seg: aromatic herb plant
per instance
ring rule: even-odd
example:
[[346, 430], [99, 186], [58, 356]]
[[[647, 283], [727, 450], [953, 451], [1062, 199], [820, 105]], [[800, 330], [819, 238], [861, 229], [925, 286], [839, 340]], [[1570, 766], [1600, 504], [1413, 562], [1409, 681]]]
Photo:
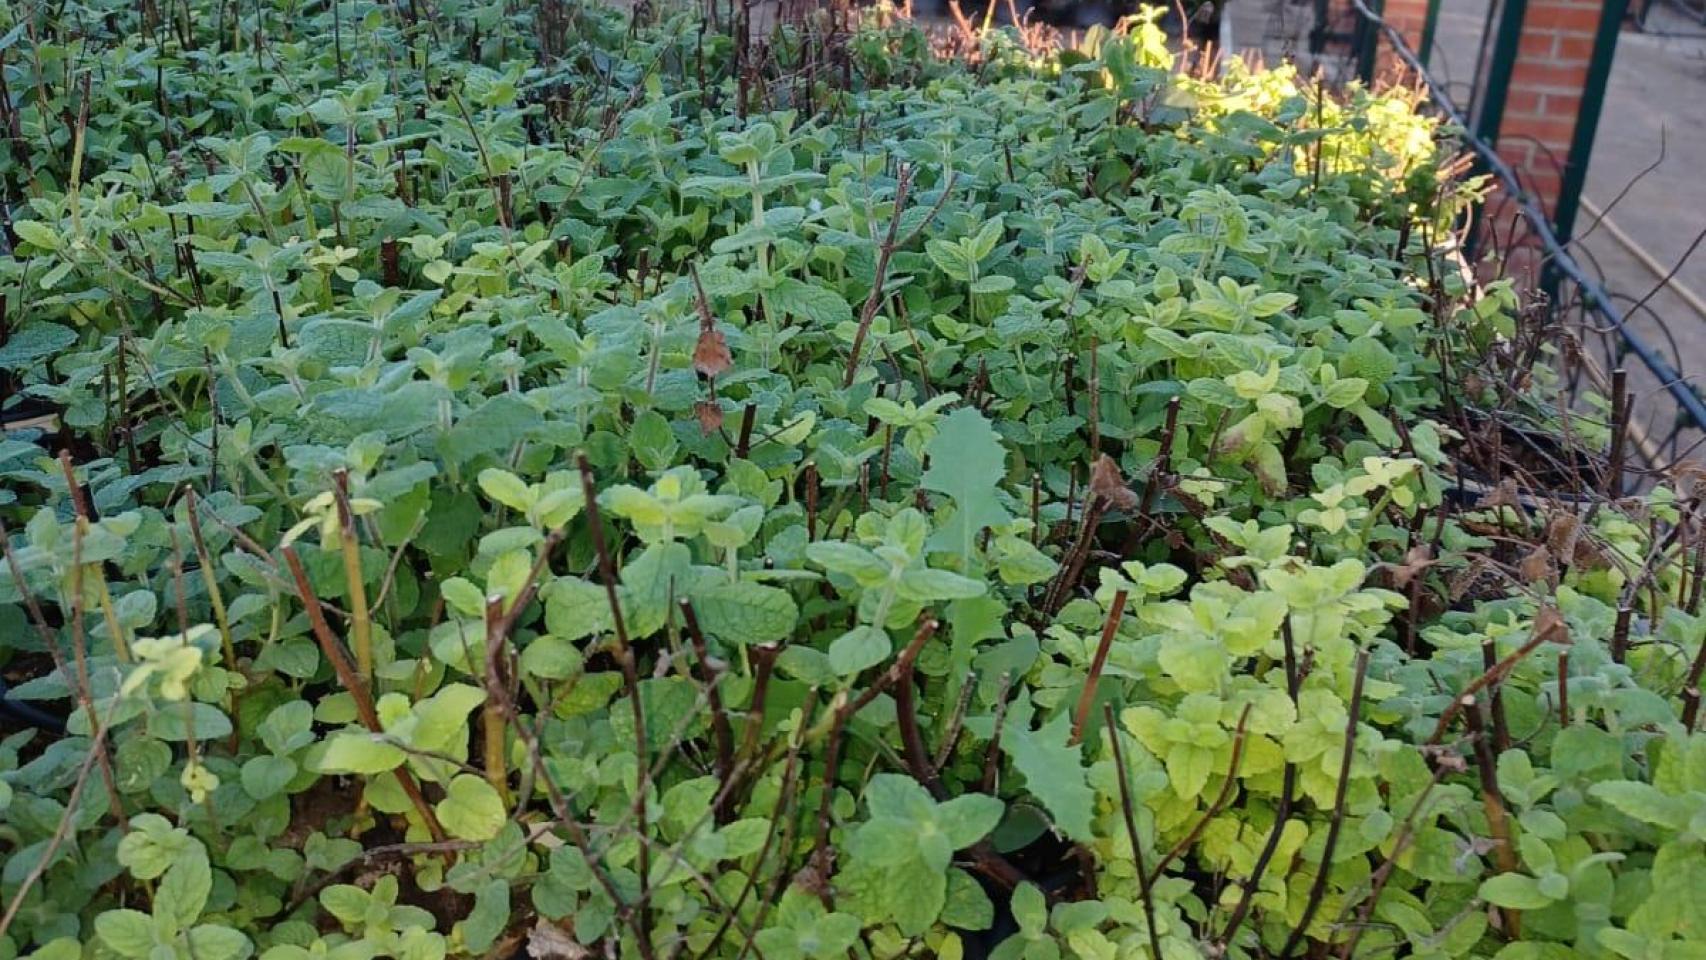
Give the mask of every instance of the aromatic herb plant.
[[1203, 70], [1170, 52], [1151, 14], [1055, 47], [1032, 31], [935, 38], [885, 11], [817, 13], [758, 37], [727, 9], [623, 15], [580, 3], [69, 3], [8, 9], [0, 42], [8, 259], [0, 263], [2, 414], [22, 424], [0, 443], [0, 662], [11, 724], [0, 744], [0, 959], [367, 960], [462, 956], [837, 957], [1698, 956], [1706, 734], [1696, 732], [1703, 664], [1698, 497], [1674, 483], [1581, 510], [1483, 454], [1503, 415], [1559, 427], [1554, 447], [1584, 463], [1612, 430], [1563, 408], [1510, 288], [1465, 280], [1449, 232], [1475, 191], [1451, 179], [1446, 138], [1403, 92], [1329, 94], [1286, 68]]

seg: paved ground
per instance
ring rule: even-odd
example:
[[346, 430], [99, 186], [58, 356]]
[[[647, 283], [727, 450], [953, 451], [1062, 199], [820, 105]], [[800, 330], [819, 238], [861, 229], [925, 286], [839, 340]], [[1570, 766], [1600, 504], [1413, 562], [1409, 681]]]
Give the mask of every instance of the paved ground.
[[[1628, 306], [1653, 291], [1663, 274], [1681, 262], [1672, 286], [1657, 291], [1631, 324], [1666, 354], [1674, 366], [1697, 386], [1706, 386], [1706, 315], [1700, 312], [1706, 292], [1706, 248], [1688, 255], [1689, 248], [1706, 225], [1706, 37], [1700, 25], [1666, 8], [1654, 10], [1647, 21], [1652, 34], [1625, 32], [1620, 40], [1584, 192], [1585, 201], [1602, 211], [1627, 189], [1603, 222], [1585, 206], [1579, 219], [1580, 259], [1601, 271], [1608, 289]], [[1657, 396], [1636, 408], [1661, 435], [1674, 405]], [[1650, 393], [1658, 384], [1656, 378], [1632, 375], [1632, 383]], [[1683, 39], [1658, 36], [1657, 31], [1693, 34]], [[1657, 161], [1650, 174], [1641, 172]]]

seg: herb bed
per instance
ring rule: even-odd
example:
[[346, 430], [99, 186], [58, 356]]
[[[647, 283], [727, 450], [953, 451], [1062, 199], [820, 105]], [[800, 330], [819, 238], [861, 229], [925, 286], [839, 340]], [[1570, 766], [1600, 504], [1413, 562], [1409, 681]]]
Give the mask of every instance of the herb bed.
[[[9, 258], [0, 263], [8, 421], [27, 404], [57, 410], [59, 428], [0, 439], [0, 661], [14, 702], [64, 718], [64, 732], [13, 726], [0, 742], [0, 959], [437, 960], [452, 956], [815, 957], [1694, 957], [1706, 946], [1686, 890], [1700, 891], [1706, 736], [1695, 732], [1703, 665], [1701, 504], [1682, 470], [1629, 497], [1602, 457], [1617, 422], [1563, 408], [1549, 338], [1507, 285], [1473, 286], [1454, 262], [1450, 229], [1476, 189], [1454, 179], [1444, 133], [1401, 91], [1330, 96], [1283, 68], [1203, 75], [1148, 16], [1057, 48], [1038, 30], [935, 37], [882, 11], [817, 13], [752, 43], [720, 13], [625, 17], [589, 4], [66, 2], [56, 12], [11, 8], [0, 45]], [[1499, 455], [1507, 426], [1570, 469]], [[1464, 498], [1458, 465], [1482, 471], [1491, 492]]]

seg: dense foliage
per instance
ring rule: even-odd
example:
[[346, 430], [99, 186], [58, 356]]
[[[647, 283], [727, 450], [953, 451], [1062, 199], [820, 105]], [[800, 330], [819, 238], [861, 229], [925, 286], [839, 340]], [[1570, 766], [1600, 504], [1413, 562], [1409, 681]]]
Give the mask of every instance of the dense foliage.
[[[2, 264], [8, 416], [50, 408], [59, 421], [0, 441], [7, 575], [0, 578], [2, 672], [36, 724], [0, 740], [0, 959], [433, 960], [454, 956], [812, 957], [1591, 956], [1706, 956], [1706, 735], [1692, 732], [1703, 648], [1691, 499], [1663, 487], [1615, 505], [1546, 501], [1513, 481], [1470, 494], [1460, 464], [1471, 410], [1545, 402], [1548, 371], [1493, 377], [1519, 330], [1508, 290], [1473, 291], [1441, 241], [1465, 196], [1442, 172], [1441, 134], [1402, 95], [1325, 97], [1284, 68], [1193, 78], [1146, 20], [1053, 53], [992, 33], [973, 64], [943, 64], [909, 25], [790, 27], [757, 48], [686, 16], [648, 25], [582, 5], [66, 2], [51, 10], [14, 4], [1, 46], [11, 257]], [[1604, 444], [1603, 422], [1562, 424], [1579, 443]]]

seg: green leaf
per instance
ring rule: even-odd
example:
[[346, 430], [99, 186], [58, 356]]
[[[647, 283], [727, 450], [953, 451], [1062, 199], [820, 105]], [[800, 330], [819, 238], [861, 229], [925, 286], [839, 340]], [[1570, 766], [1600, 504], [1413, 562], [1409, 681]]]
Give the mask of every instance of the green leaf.
[[798, 621], [798, 609], [791, 595], [783, 589], [743, 581], [701, 588], [691, 596], [701, 627], [708, 633], [729, 642], [747, 645], [778, 642], [791, 635]]
[[922, 858], [914, 857], [892, 868], [885, 891], [886, 906], [902, 934], [910, 937], [923, 935], [938, 918], [946, 902], [946, 879], [944, 871], [931, 869]]
[[630, 636], [636, 638], [650, 635], [660, 630], [671, 615], [670, 605], [673, 598], [691, 594], [695, 587], [691, 553], [685, 543], [672, 542], [668, 543], [653, 543], [626, 564], [621, 572], [623, 613]]
[[1368, 387], [1368, 380], [1356, 377], [1345, 377], [1337, 380], [1327, 387], [1323, 394], [1323, 399], [1328, 405], [1338, 409], [1348, 408], [1362, 399]]
[[393, 770], [405, 761], [407, 754], [397, 746], [376, 739], [375, 735], [365, 732], [335, 733], [328, 741], [318, 760], [317, 767], [320, 772], [371, 775]]
[[608, 596], [604, 587], [576, 577], [562, 577], [553, 581], [544, 589], [546, 625], [550, 632], [565, 641], [573, 641], [614, 629], [614, 621], [610, 613]]
[[1012, 760], [1015, 768], [1025, 777], [1026, 789], [1042, 803], [1058, 827], [1071, 839], [1089, 842], [1094, 838], [1091, 824], [1096, 794], [1088, 785], [1079, 747], [1068, 743], [1071, 731], [1071, 717], [1064, 712], [1036, 731], [1014, 726], [1011, 720], [1002, 740], [1002, 747]]
[[923, 488], [950, 496], [955, 503], [955, 512], [928, 541], [929, 549], [958, 553], [969, 562], [978, 536], [984, 528], [1007, 523], [1010, 517], [996, 498], [996, 487], [1005, 474], [1005, 452], [990, 422], [974, 408], [962, 407], [942, 420], [935, 435], [926, 447], [931, 464], [919, 483]]
[[1646, 823], [1674, 830], [1681, 830], [1686, 827], [1696, 809], [1706, 809], [1706, 804], [1688, 802], [1684, 798], [1668, 796], [1649, 784], [1625, 780], [1596, 783], [1589, 788], [1590, 794], [1626, 815]]
[[13, 222], [13, 229], [19, 238], [46, 251], [58, 250], [61, 244], [58, 232], [44, 223], [27, 220]]
[[890, 565], [865, 548], [841, 541], [816, 541], [806, 545], [805, 554], [810, 561], [832, 572], [847, 574], [864, 586], [871, 586], [888, 578], [890, 571]]
[[256, 757], [245, 762], [241, 770], [241, 781], [246, 794], [257, 800], [262, 800], [280, 793], [296, 775], [298, 768], [290, 758], [269, 755]]
[[1024, 934], [1030, 937], [1040, 937], [1046, 931], [1048, 916], [1046, 899], [1040, 889], [1033, 883], [1027, 881], [1019, 884], [1013, 891], [1010, 907], [1014, 919]]
[[1005, 804], [999, 799], [986, 794], [972, 793], [949, 799], [938, 806], [936, 812], [937, 825], [945, 832], [956, 849], [962, 849], [970, 846], [993, 830], [1000, 821], [1005, 811]]
[[943, 570], [926, 568], [909, 570], [898, 583], [898, 593], [904, 599], [926, 602], [940, 600], [966, 599], [981, 596], [987, 591], [987, 585], [981, 581]]
[[[680, 676], [642, 678], [639, 688], [645, 721], [646, 741], [651, 750], [661, 750], [681, 739], [695, 735], [696, 727], [702, 727], [704, 719], [698, 688], [695, 684]], [[634, 718], [626, 696], [613, 705], [610, 723], [619, 743], [631, 744], [635, 741]]]
[[102, 943], [119, 955], [139, 960], [148, 957], [155, 944], [155, 929], [153, 919], [148, 915], [132, 909], [111, 909], [101, 913], [95, 917], [95, 931]]
[[168, 916], [178, 929], [186, 928], [198, 918], [206, 905], [212, 889], [213, 877], [206, 853], [198, 844], [192, 851], [176, 860], [164, 874], [153, 900], [156, 917]]
[[1161, 646], [1158, 658], [1161, 670], [1187, 692], [1208, 692], [1217, 689], [1230, 662], [1224, 645], [1212, 635], [1171, 636]]
[[334, 884], [323, 890], [320, 895], [321, 904], [332, 916], [347, 925], [355, 925], [360, 923], [366, 918], [371, 898], [368, 892], [357, 886], [349, 884]]
[[1189, 798], [1199, 796], [1214, 770], [1215, 751], [1186, 743], [1174, 743], [1166, 750], [1165, 763], [1173, 791], [1180, 797]]
[[494, 787], [481, 778], [470, 774], [460, 774], [452, 779], [447, 790], [447, 796], [435, 806], [435, 811], [445, 829], [454, 837], [465, 840], [484, 841], [496, 836], [506, 817], [503, 801]]
[[800, 960], [806, 955], [798, 943], [799, 932], [791, 928], [767, 928], [757, 932], [753, 939], [754, 944], [766, 958], [776, 958], [776, 960]]
[[540, 422], [539, 411], [515, 394], [501, 393], [488, 400], [457, 422], [441, 441], [444, 455], [453, 462], [464, 463], [482, 454], [507, 450], [524, 438], [530, 429]]
[[452, 683], [444, 686], [430, 697], [411, 708], [416, 722], [408, 737], [410, 744], [416, 748], [438, 752], [448, 751], [454, 743], [460, 743], [468, 728], [467, 715], [485, 701], [486, 693], [483, 689], [466, 684]]
[[1491, 877], [1481, 884], [1477, 895], [1493, 905], [1519, 910], [1538, 909], [1550, 904], [1553, 900], [1544, 894], [1534, 878], [1515, 873], [1505, 873]]
[[932, 239], [926, 242], [926, 254], [934, 265], [951, 279], [961, 282], [969, 282], [972, 263], [968, 259], [964, 250], [958, 243], [941, 239]]
[[304, 700], [291, 700], [276, 707], [259, 726], [256, 732], [267, 749], [276, 754], [287, 754], [312, 742], [313, 709], [311, 704]]
[[948, 871], [946, 901], [940, 917], [941, 921], [949, 926], [964, 930], [980, 931], [989, 929], [994, 923], [994, 906], [979, 882], [963, 870], [954, 867]]
[[489, 880], [478, 889], [473, 908], [461, 924], [462, 939], [465, 947], [472, 953], [483, 954], [503, 932], [510, 918], [510, 892], [509, 881], [501, 878], [494, 878]]
[[238, 930], [220, 925], [205, 924], [192, 928], [187, 935], [190, 955], [197, 960], [245, 960], [253, 951], [253, 945], [247, 936]]
[[936, 806], [927, 791], [913, 777], [896, 774], [879, 774], [871, 778], [864, 791], [864, 798], [873, 817], [887, 817], [915, 823], [925, 823], [934, 817]]
[[971, 238], [969, 252], [975, 260], [982, 261], [992, 253], [1003, 235], [1005, 229], [1003, 216], [998, 215], [986, 221], [975, 236]]
[[230, 735], [232, 728], [230, 720], [224, 713], [212, 704], [188, 701], [174, 704], [166, 704], [149, 716], [147, 723], [148, 734], [155, 738], [172, 742], [185, 742], [193, 738], [199, 741], [222, 739]]
[[526, 483], [513, 473], [495, 468], [489, 468], [479, 473], [478, 482], [482, 491], [493, 500], [514, 510], [521, 511], [527, 510], [531, 500]]
[[187, 830], [174, 826], [158, 813], [142, 813], [131, 818], [130, 828], [117, 847], [117, 860], [138, 879], [149, 880], [159, 877], [181, 857], [192, 855], [191, 850], [200, 847], [199, 842], [191, 838]]
[[646, 469], [655, 471], [664, 470], [672, 464], [678, 447], [678, 443], [668, 421], [656, 410], [649, 410], [636, 418], [628, 436], [628, 444], [634, 455]]
[[837, 675], [845, 677], [854, 675], [885, 660], [892, 651], [892, 642], [887, 632], [879, 627], [866, 625], [857, 627], [844, 633], [831, 642], [828, 651], [828, 664]]
[[854, 834], [850, 844], [850, 853], [862, 862], [882, 868], [890, 868], [914, 859], [918, 856], [917, 825], [911, 821], [890, 817], [877, 817], [861, 825]]
[[31, 323], [11, 333], [4, 345], [0, 345], [0, 369], [25, 370], [38, 361], [56, 354], [77, 342], [77, 334], [71, 328], [51, 323]]
[[766, 298], [771, 309], [806, 320], [809, 326], [825, 329], [852, 320], [852, 308], [841, 295], [826, 286], [808, 283], [792, 277], [782, 279]]
[[801, 949], [809, 956], [822, 960], [846, 955], [852, 947], [860, 932], [860, 923], [858, 918], [846, 913], [828, 913], [798, 932], [798, 941]]
[[584, 666], [584, 659], [578, 649], [568, 640], [553, 634], [546, 634], [535, 639], [523, 650], [520, 660], [521, 670], [526, 675], [539, 678], [557, 680], [567, 679], [581, 672]]

